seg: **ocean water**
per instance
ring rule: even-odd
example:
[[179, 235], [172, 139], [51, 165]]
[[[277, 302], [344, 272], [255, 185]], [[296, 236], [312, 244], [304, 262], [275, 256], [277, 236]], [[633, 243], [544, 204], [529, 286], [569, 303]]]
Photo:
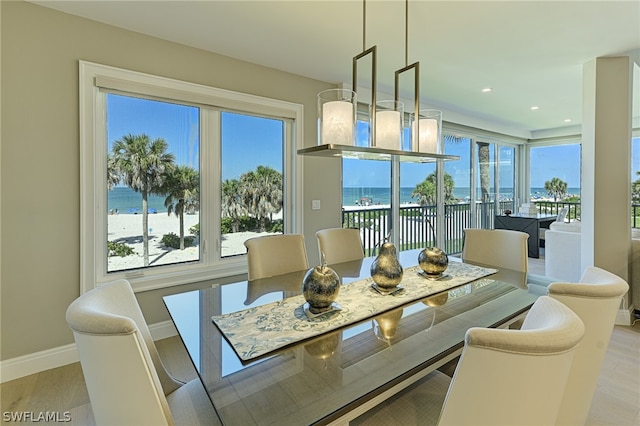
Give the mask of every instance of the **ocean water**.
[[[377, 187], [344, 187], [342, 200], [344, 206], [390, 204], [390, 189]], [[117, 211], [121, 214], [134, 213], [141, 213], [142, 207], [142, 197], [140, 193], [134, 191], [127, 187], [117, 187], [108, 192], [108, 211]], [[157, 213], [166, 213], [166, 209], [164, 205], [165, 196], [149, 195], [149, 209], [156, 209]], [[400, 190], [400, 202], [403, 204], [416, 202], [416, 198], [410, 198], [414, 187], [402, 187]], [[461, 200], [468, 200], [470, 192], [469, 188], [454, 188], [454, 196]], [[536, 187], [531, 189], [531, 196], [534, 198], [547, 196], [546, 191], [542, 188]], [[512, 199], [513, 195], [511, 188], [506, 188], [500, 195], [500, 199]], [[580, 192], [579, 188], [569, 188], [567, 193], [578, 196]]]
[[[342, 200], [343, 206], [353, 206], [366, 204], [371, 205], [386, 204], [390, 204], [390, 189], [377, 187], [344, 187]], [[415, 203], [417, 199], [410, 197], [415, 187], [400, 187], [400, 200], [401, 204], [410, 203]], [[469, 200], [470, 194], [470, 188], [454, 188], [454, 197], [462, 201]], [[530, 194], [532, 198], [536, 198], [549, 197], [543, 187], [533, 187]], [[499, 195], [499, 199], [504, 200], [509, 200], [513, 199], [513, 188], [504, 188]], [[580, 188], [569, 188], [567, 192], [571, 195], [580, 195]]]
[[[142, 212], [142, 195], [138, 192], [133, 191], [128, 187], [115, 187], [112, 191], [108, 191], [107, 208], [108, 212], [117, 212], [121, 214], [140, 213]], [[155, 209], [157, 213], [166, 213], [167, 209], [164, 205], [165, 196], [150, 195], [148, 198], [148, 204], [149, 210]]]

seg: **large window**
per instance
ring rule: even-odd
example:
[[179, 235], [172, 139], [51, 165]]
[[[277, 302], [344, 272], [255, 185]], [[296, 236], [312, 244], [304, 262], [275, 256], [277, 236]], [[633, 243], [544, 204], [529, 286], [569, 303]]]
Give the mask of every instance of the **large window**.
[[489, 229], [493, 227], [493, 219], [496, 214], [502, 213], [505, 209], [516, 210], [519, 203], [515, 200], [516, 196], [515, 180], [516, 176], [516, 148], [512, 146], [478, 141], [476, 145], [476, 199], [480, 207], [478, 211], [478, 227]]
[[137, 289], [146, 289], [242, 273], [246, 271], [244, 240], [269, 233], [299, 232], [300, 220], [299, 216], [300, 190], [293, 185], [300, 181], [301, 171], [295, 162], [296, 143], [302, 143], [301, 106], [83, 62], [81, 66], [81, 99], [82, 287], [85, 291], [104, 281], [127, 277]]
[[529, 166], [530, 174], [530, 201], [561, 201], [568, 198], [575, 200], [580, 198], [581, 163], [581, 145], [577, 143], [569, 144], [538, 146], [531, 146], [529, 153], [530, 162]]
[[200, 124], [199, 108], [195, 107], [111, 93], [107, 92], [105, 96], [106, 105], [107, 175], [107, 273], [200, 260], [198, 239], [200, 178], [199, 145]]

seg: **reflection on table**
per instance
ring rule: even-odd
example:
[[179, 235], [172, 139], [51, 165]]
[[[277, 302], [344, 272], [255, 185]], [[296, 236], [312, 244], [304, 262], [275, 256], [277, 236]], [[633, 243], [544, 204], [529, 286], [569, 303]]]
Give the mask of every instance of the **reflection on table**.
[[[245, 281], [164, 297], [166, 306], [222, 421], [226, 424], [324, 424], [342, 417], [354, 408], [376, 398], [387, 389], [398, 386], [410, 376], [427, 374], [459, 354], [466, 330], [472, 326], [494, 327], [506, 323], [526, 311], [537, 297], [523, 289], [526, 278], [523, 274], [503, 270], [485, 280], [480, 280], [381, 314], [372, 318], [284, 349], [267, 358], [243, 364], [212, 321], [211, 316], [238, 311], [300, 294], [302, 277], [305, 271], [251, 282]], [[372, 257], [360, 261], [331, 266], [342, 276], [343, 286], [368, 276]], [[417, 264], [418, 250], [400, 252], [400, 260], [404, 267]]]

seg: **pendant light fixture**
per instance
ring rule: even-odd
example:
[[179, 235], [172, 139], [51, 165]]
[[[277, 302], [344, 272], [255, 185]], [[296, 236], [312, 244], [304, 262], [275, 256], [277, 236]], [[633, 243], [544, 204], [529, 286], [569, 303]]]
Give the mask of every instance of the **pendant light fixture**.
[[[395, 100], [398, 101], [400, 96], [399, 89], [400, 74], [413, 70], [414, 72], [414, 115], [419, 109], [419, 96], [420, 86], [419, 82], [420, 72], [420, 62], [415, 62], [409, 66], [408, 61], [408, 0], [405, 0], [405, 66], [402, 68], [395, 71], [394, 90], [395, 88]], [[414, 129], [411, 140], [412, 144], [412, 150], [417, 151], [416, 143], [418, 134], [417, 129]]]
[[354, 57], [352, 61], [352, 89], [357, 92], [358, 88], [358, 61], [363, 58], [371, 55], [371, 101], [369, 115], [369, 122], [370, 124], [369, 131], [365, 145], [373, 147], [376, 146], [376, 128], [377, 78], [377, 46], [375, 45], [367, 49], [366, 46], [366, 0], [363, 0], [363, 51]]
[[329, 144], [348, 145], [354, 145], [356, 134], [356, 115], [357, 97], [355, 92], [351, 90], [341, 89], [329, 89], [318, 93], [318, 141], [319, 145]]
[[412, 123], [412, 134], [415, 135], [417, 130], [417, 144], [413, 144], [413, 150], [422, 153], [430, 153], [443, 154], [442, 149], [442, 112], [438, 110], [427, 109], [420, 110], [417, 119], [414, 112], [411, 117]]
[[405, 0], [405, 66], [395, 72], [395, 99], [399, 100], [399, 80], [402, 73], [414, 70], [414, 108], [410, 118], [411, 122], [411, 151], [427, 153], [441, 153], [441, 131], [442, 115], [441, 111], [433, 110], [420, 110], [420, 64], [418, 61], [408, 66], [409, 26], [409, 21], [408, 0]]
[[403, 103], [396, 100], [377, 101], [375, 112], [372, 112], [372, 117], [375, 116], [375, 146], [379, 148], [398, 150], [402, 150], [403, 140], [403, 127], [404, 107]]

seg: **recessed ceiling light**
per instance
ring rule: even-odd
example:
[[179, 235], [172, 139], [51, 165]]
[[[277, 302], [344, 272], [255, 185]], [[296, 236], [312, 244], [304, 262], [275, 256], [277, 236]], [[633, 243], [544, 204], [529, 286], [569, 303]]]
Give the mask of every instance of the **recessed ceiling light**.
[[533, 110], [537, 110], [541, 107], [537, 106], [533, 106], [529, 109]]
[[488, 87], [487, 88], [483, 88], [482, 91], [483, 92], [491, 92], [492, 90], [492, 88]]
[[573, 121], [569, 118], [568, 118], [563, 121], [567, 123]]

